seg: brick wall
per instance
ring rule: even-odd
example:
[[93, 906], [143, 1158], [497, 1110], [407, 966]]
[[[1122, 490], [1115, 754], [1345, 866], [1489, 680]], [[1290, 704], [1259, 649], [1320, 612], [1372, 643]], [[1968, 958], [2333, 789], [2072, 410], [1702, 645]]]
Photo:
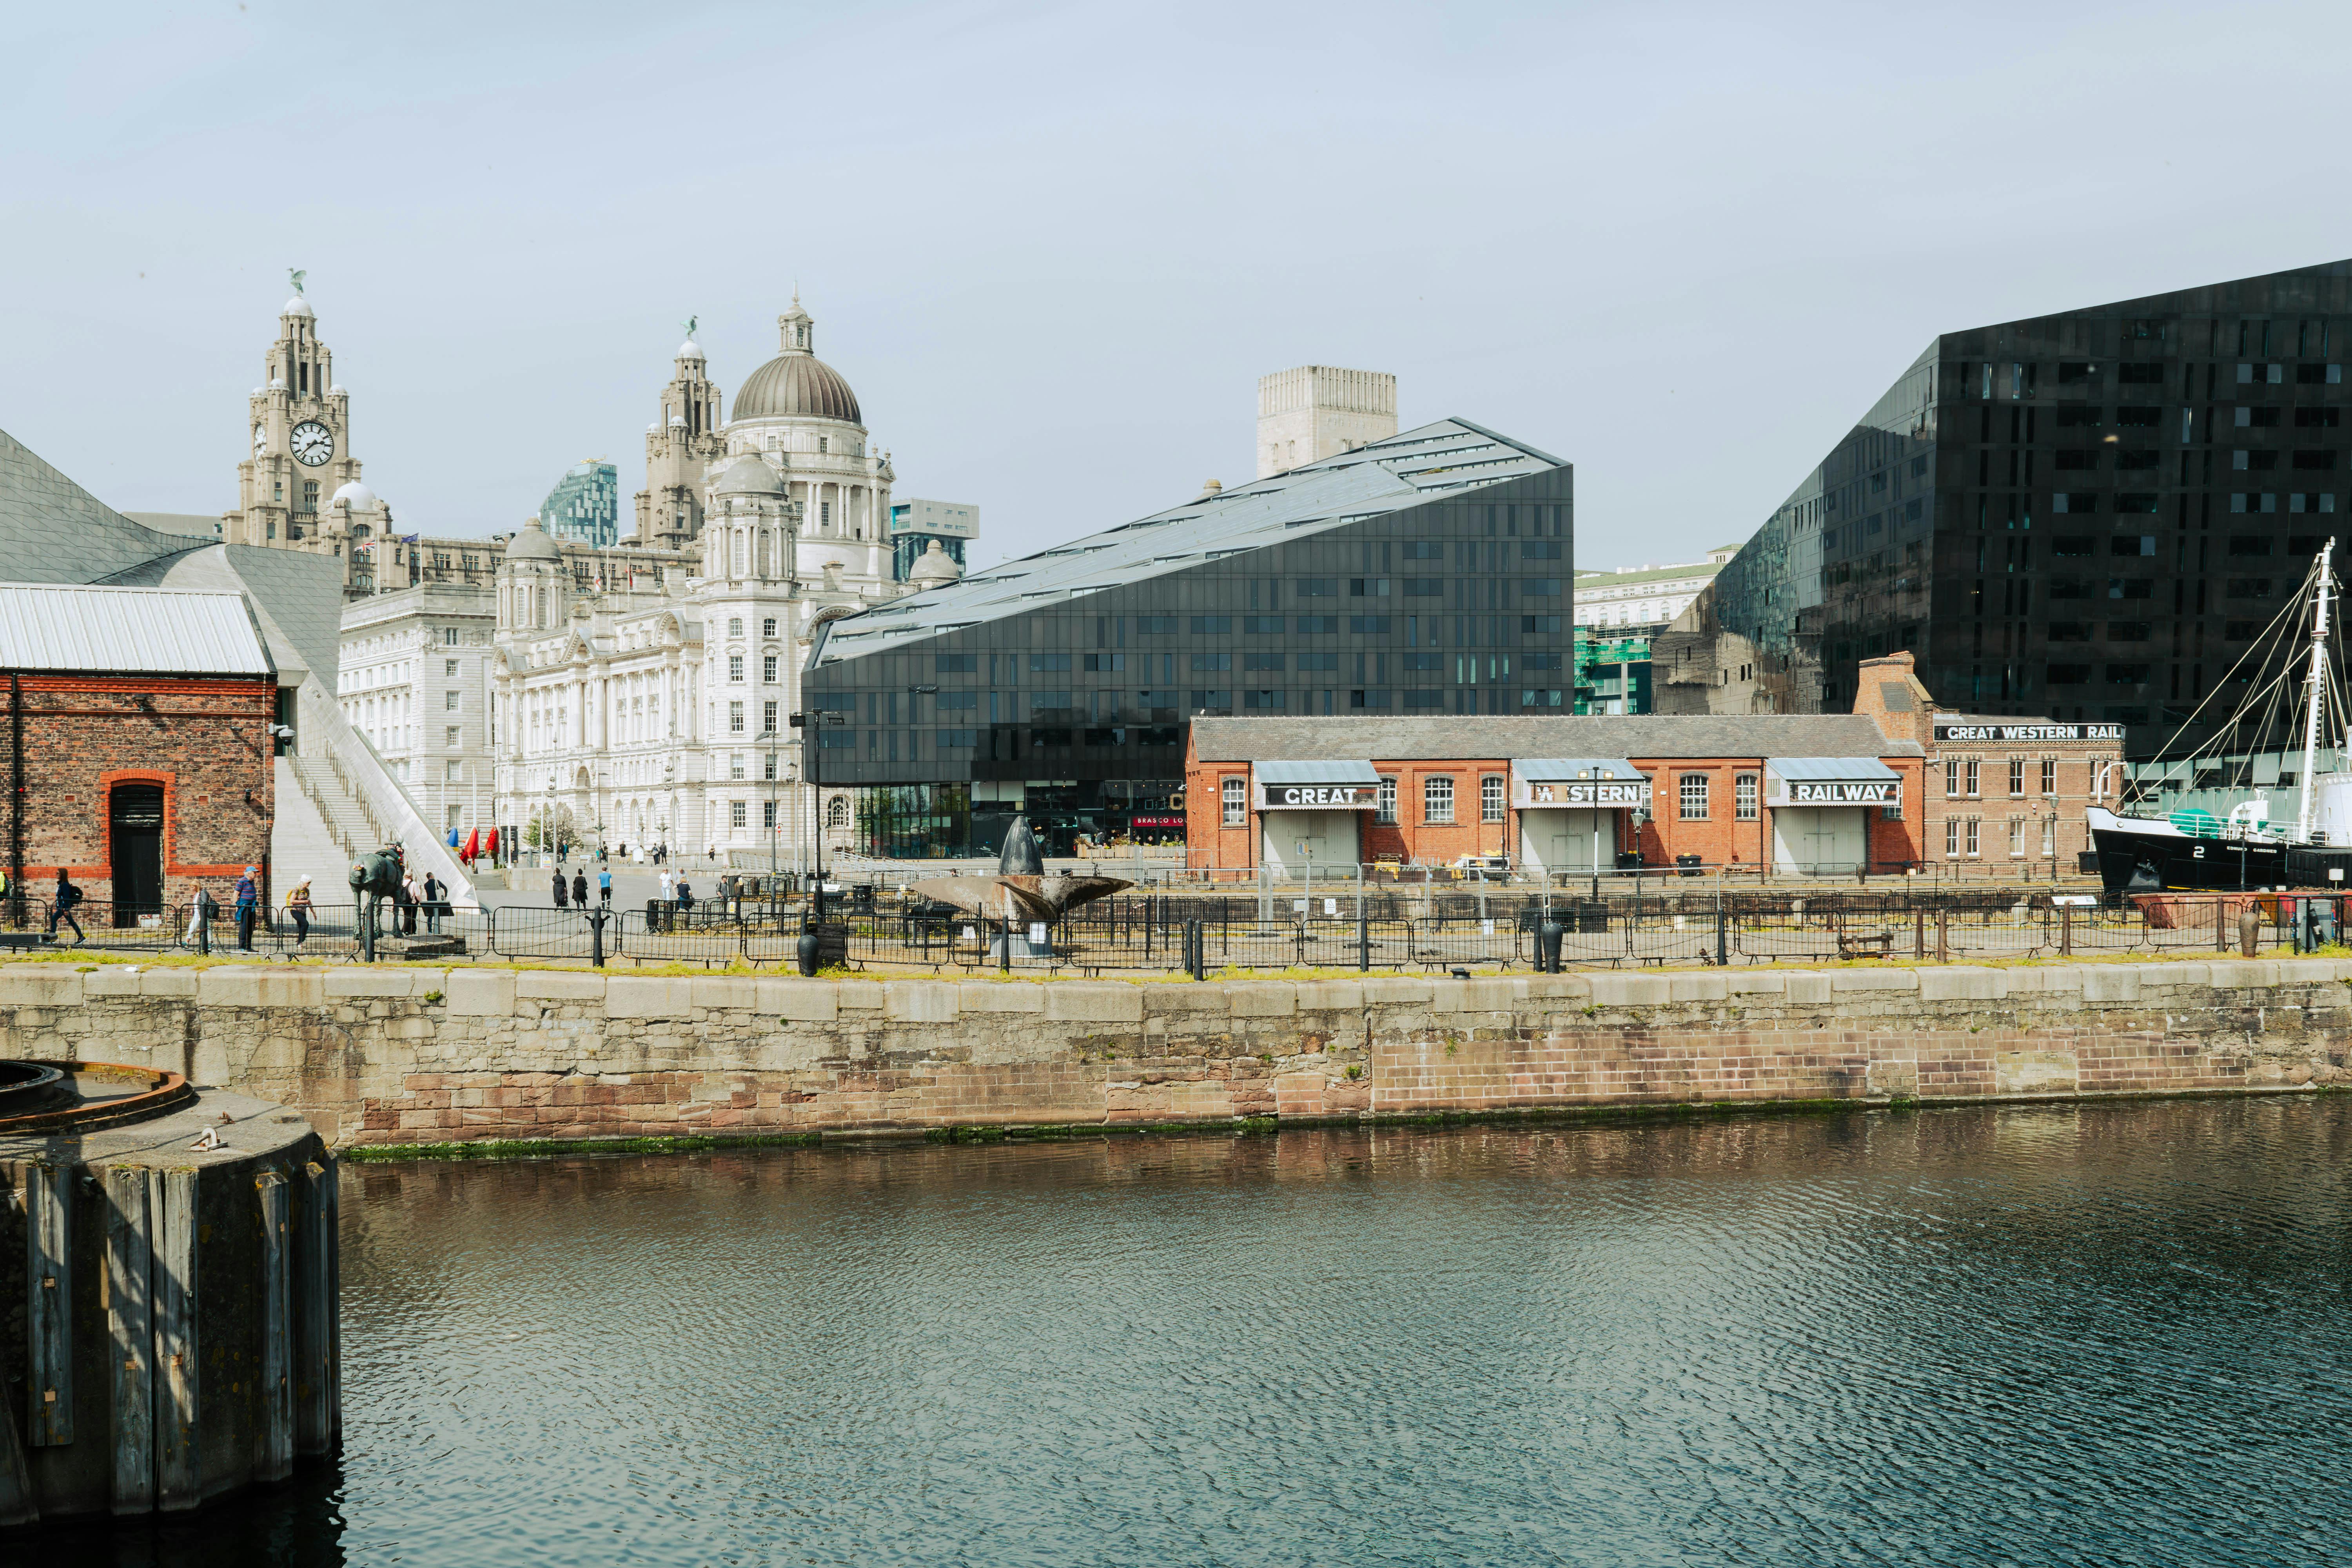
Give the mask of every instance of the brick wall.
[[299, 1107], [336, 1142], [394, 1144], [483, 1138], [581, 1138], [692, 1132], [866, 1132], [965, 1125], [1213, 1123], [1266, 1115], [1307, 1121], [1618, 1105], [1836, 1100], [1860, 1103], [2275, 1089], [2351, 1081], [2352, 961], [2291, 959], [2039, 967], [1799, 970], [1171, 984], [652, 976], [573, 972], [341, 968], [78, 969], [56, 963], [0, 967], [0, 1055], [132, 1062]]
[[92, 901], [114, 898], [110, 795], [117, 784], [152, 784], [163, 791], [163, 850], [165, 901], [184, 904], [204, 885], [225, 900], [245, 865], [266, 865], [274, 812], [271, 736], [278, 689], [272, 680], [26, 677], [21, 678], [26, 776], [23, 832], [24, 875], [29, 893], [43, 893], [62, 867]]

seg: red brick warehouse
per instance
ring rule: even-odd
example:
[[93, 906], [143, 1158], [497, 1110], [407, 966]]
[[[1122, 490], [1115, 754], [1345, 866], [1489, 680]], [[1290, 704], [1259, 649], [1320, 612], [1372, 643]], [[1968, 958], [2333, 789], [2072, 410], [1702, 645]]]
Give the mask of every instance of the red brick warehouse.
[[238, 594], [0, 583], [0, 668], [7, 681], [10, 795], [5, 862], [12, 883], [30, 900], [46, 899], [61, 867], [87, 896], [84, 923], [131, 925], [191, 901], [207, 885], [224, 904], [246, 865], [266, 868], [274, 816], [272, 786], [278, 679], [259, 629]]
[[1186, 773], [1189, 862], [1202, 868], [1270, 867], [1295, 875], [1305, 862], [1340, 868], [1386, 859], [1444, 866], [1464, 856], [1507, 857], [1512, 866], [1546, 873], [1696, 863], [1824, 875], [1904, 871], [1923, 858], [1918, 814], [1924, 758], [1917, 742], [1888, 740], [1871, 718], [1849, 715], [1496, 717], [1196, 719], [1192, 726]]

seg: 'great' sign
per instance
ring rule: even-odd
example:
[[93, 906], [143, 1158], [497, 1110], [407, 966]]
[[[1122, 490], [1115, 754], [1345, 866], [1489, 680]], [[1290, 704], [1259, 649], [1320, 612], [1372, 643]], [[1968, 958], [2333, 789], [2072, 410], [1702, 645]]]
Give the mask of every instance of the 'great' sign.
[[1262, 786], [1264, 797], [1261, 809], [1348, 809], [1370, 808], [1376, 805], [1377, 784], [1286, 784]]

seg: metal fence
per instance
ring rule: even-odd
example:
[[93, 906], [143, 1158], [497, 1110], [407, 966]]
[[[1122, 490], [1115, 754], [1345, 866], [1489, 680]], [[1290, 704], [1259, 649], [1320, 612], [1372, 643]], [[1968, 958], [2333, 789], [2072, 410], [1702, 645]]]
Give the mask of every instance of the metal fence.
[[[2299, 893], [2149, 896], [2125, 900], [2012, 891], [1726, 892], [1705, 891], [1563, 897], [1521, 892], [1385, 891], [1330, 900], [1139, 893], [1095, 901], [1047, 928], [976, 920], [912, 898], [869, 897], [836, 904], [828, 921], [853, 967], [1100, 973], [1315, 970], [1391, 971], [1539, 967], [1546, 924], [1559, 925], [1563, 967], [1806, 963], [1873, 958], [1914, 962], [2242, 952], [2250, 937], [2256, 952], [2304, 952], [2337, 942], [2350, 896]], [[684, 910], [667, 904], [604, 911], [601, 934], [589, 910], [517, 907], [438, 913], [385, 904], [378, 911], [379, 957], [562, 961], [786, 968], [795, 962], [804, 911], [796, 902], [709, 902]], [[358, 960], [362, 949], [355, 906], [314, 906], [301, 922], [284, 908], [261, 912], [245, 933], [227, 905], [135, 910], [89, 900], [55, 922], [54, 942], [94, 953], [186, 952]], [[30, 899], [0, 901], [0, 942], [20, 949], [50, 942], [51, 907]]]

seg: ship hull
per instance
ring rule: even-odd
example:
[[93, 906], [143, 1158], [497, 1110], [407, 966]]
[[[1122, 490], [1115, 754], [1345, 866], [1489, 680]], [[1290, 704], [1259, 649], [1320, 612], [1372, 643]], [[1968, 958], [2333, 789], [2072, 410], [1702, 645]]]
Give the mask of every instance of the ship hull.
[[2283, 841], [2186, 836], [2166, 824], [2117, 817], [2101, 812], [2106, 823], [2093, 821], [2090, 830], [2104, 887], [2109, 894], [2174, 889], [2223, 891], [2281, 888], [2290, 885], [2286, 865], [2287, 847]]

